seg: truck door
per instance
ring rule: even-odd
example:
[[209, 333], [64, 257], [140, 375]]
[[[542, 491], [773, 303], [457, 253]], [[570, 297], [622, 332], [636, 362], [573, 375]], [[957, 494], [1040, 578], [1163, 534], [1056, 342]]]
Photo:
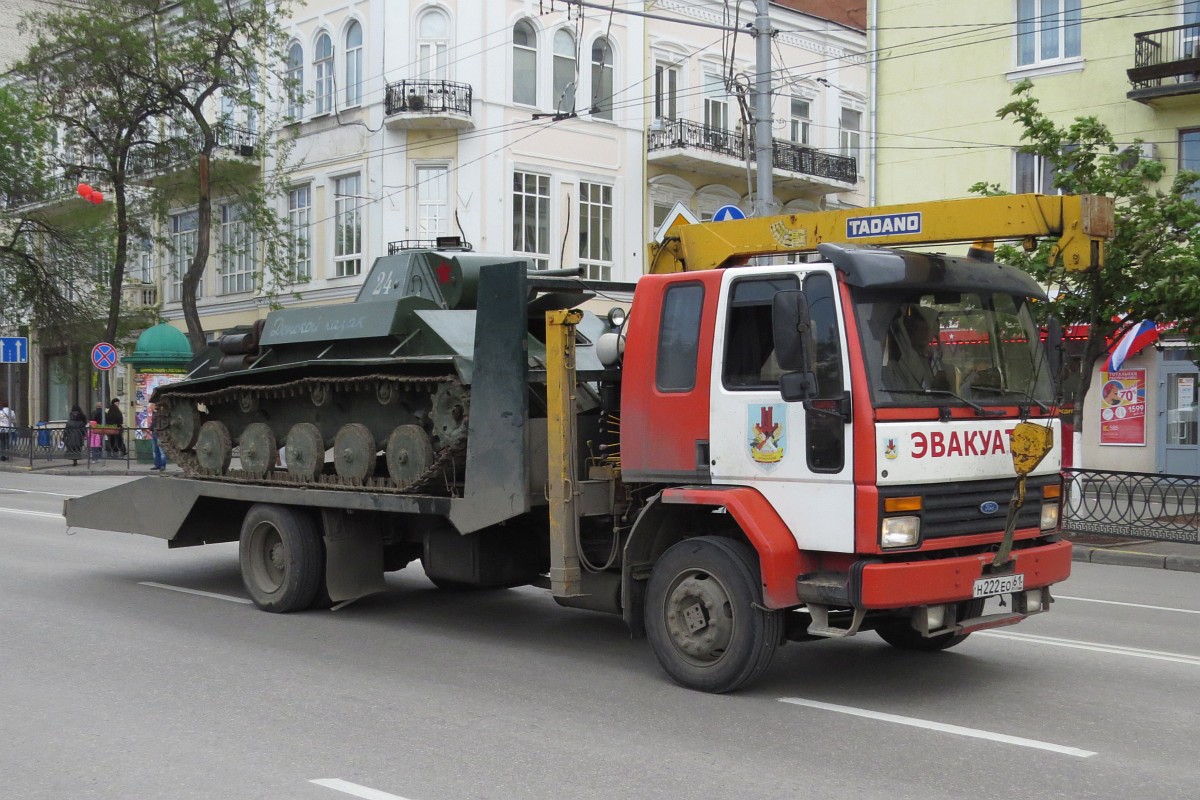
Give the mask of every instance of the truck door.
[[746, 268], [725, 271], [717, 315], [710, 401], [710, 434], [713, 483], [752, 486], [765, 496], [788, 525], [801, 548], [837, 552], [854, 552], [854, 517], [851, 425], [831, 411], [826, 413], [782, 400], [778, 384], [781, 372], [774, 357], [770, 308], [776, 291], [803, 289], [808, 297], [817, 344], [817, 371], [823, 397], [842, 393], [848, 371], [843, 318], [831, 270], [781, 272], [777, 266], [768, 272]]

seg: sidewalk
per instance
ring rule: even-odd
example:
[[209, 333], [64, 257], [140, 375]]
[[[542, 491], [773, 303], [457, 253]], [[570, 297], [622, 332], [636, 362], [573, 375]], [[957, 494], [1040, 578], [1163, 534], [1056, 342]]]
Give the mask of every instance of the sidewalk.
[[1132, 539], [1096, 534], [1072, 532], [1064, 534], [1064, 538], [1073, 543], [1073, 560], [1098, 564], [1137, 566], [1191, 572], [1200, 572], [1200, 544], [1190, 543]]
[[[151, 469], [152, 464], [143, 464], [132, 458], [128, 462], [124, 459], [102, 459], [88, 463], [86, 459], [81, 459], [77, 465], [72, 465], [71, 459], [35, 459], [31, 464], [28, 458], [0, 462], [0, 472], [9, 472], [47, 475], [104, 476], [127, 476], [156, 475], [160, 473]], [[181, 468], [169, 463], [164, 474], [182, 474]]]

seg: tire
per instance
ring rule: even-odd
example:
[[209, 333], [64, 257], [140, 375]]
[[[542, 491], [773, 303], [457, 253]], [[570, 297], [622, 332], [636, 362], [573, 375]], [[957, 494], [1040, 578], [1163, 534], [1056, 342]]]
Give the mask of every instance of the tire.
[[756, 553], [746, 543], [718, 537], [700, 537], [683, 541], [669, 548], [654, 566], [647, 588], [645, 607], [645, 625], [650, 644], [661, 666], [675, 682], [688, 688], [717, 694], [732, 691], [758, 678], [767, 669], [782, 639], [784, 620], [782, 612], [761, 607], [761, 577]]
[[292, 507], [269, 504], [255, 504], [244, 517], [240, 537], [239, 558], [244, 586], [254, 603], [261, 609], [276, 613], [284, 613], [306, 609], [312, 606], [321, 587], [324, 570], [324, 548], [320, 531], [312, 518]]
[[[897, 649], [924, 652], [938, 652], [954, 647], [966, 640], [970, 634], [946, 635], [925, 638], [906, 620], [894, 620], [875, 626], [876, 633], [886, 642]], [[984, 601], [980, 599], [958, 603], [956, 613], [958, 620], [967, 619], [977, 616], [982, 612]]]

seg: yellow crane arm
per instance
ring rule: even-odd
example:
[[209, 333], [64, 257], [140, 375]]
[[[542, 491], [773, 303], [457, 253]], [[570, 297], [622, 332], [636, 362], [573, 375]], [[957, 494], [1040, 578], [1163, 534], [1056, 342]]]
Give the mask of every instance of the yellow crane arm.
[[795, 214], [741, 220], [677, 225], [666, 232], [663, 242], [650, 244], [650, 271], [655, 274], [703, 270], [728, 266], [737, 259], [754, 256], [813, 252], [820, 243], [846, 243], [876, 246], [903, 246], [976, 242], [986, 248], [996, 240], [1032, 240], [1038, 237], [1058, 236], [1053, 257], [1062, 259], [1067, 271], [1085, 271], [1102, 267], [1105, 240], [1114, 234], [1113, 200], [1102, 195], [1008, 195]]

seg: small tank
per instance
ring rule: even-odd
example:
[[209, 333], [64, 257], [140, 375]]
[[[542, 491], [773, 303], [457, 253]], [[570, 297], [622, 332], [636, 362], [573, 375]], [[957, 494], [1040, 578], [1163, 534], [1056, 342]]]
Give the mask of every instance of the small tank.
[[[510, 386], [491, 404], [519, 404], [531, 418], [545, 415], [545, 310], [574, 307], [594, 295], [581, 279], [534, 270], [528, 260], [510, 256], [478, 254], [463, 246], [402, 250], [376, 260], [353, 303], [276, 310], [251, 327], [227, 332], [197, 357], [186, 380], [159, 388], [152, 399], [162, 408], [160, 440], [189, 476], [219, 480], [288, 485], [307, 484], [372, 491], [447, 494], [461, 484], [479, 349], [490, 350], [488, 367]], [[576, 364], [580, 375], [604, 373], [593, 345], [612, 325], [587, 311], [577, 330]], [[576, 401], [579, 412], [599, 414], [598, 384], [582, 384]], [[519, 400], [506, 373], [523, 376]]]

